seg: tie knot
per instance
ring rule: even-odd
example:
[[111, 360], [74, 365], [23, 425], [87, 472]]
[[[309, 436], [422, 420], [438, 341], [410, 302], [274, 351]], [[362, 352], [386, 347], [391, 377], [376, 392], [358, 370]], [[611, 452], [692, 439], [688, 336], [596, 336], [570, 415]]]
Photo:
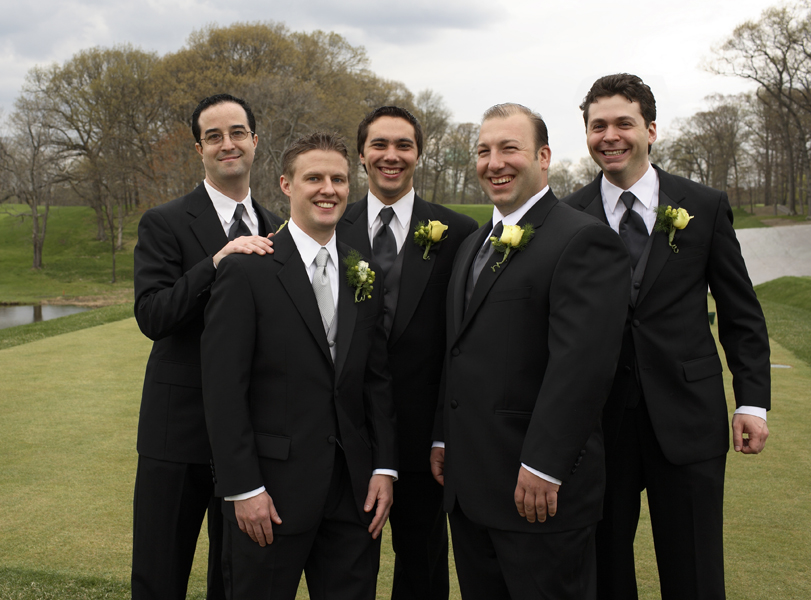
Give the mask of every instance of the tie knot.
[[499, 239], [500, 239], [503, 232], [503, 222], [499, 221], [494, 228], [491, 237], [495, 237]]
[[381, 210], [379, 214], [380, 218], [384, 225], [384, 226], [388, 226], [392, 219], [394, 215], [394, 210], [390, 207], [386, 207]]
[[241, 203], [237, 203], [235, 210], [234, 216], [234, 220], [235, 222], [241, 220], [245, 209], [244, 205]]
[[317, 268], [322, 269], [326, 267], [329, 256], [329, 252], [325, 247], [321, 247], [318, 252], [315, 259], [316, 264]]
[[625, 205], [628, 210], [631, 210], [634, 203], [636, 199], [635, 195], [629, 191], [624, 191], [620, 196], [620, 198]]

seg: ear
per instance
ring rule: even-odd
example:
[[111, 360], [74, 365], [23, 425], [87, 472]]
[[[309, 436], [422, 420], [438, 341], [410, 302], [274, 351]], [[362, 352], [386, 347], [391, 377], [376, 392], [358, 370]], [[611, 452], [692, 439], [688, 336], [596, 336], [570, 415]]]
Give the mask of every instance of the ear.
[[547, 144], [539, 149], [537, 156], [540, 165], [543, 171], [548, 171], [551, 161], [551, 149]]
[[652, 145], [657, 138], [657, 129], [656, 122], [652, 121], [648, 126], [648, 146]]
[[291, 197], [291, 181], [284, 174], [280, 176], [280, 187], [282, 191], [286, 196]]
[[195, 148], [198, 154], [202, 157], [203, 157], [203, 151], [201, 143], [196, 143], [195, 146]]

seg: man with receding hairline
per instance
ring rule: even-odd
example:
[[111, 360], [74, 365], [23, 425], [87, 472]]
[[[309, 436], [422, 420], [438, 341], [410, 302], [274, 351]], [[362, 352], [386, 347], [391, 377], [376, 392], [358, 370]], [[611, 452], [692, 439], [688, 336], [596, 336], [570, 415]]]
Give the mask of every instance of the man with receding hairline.
[[462, 596], [467, 600], [556, 598], [578, 600], [595, 598], [594, 532], [600, 516], [604, 481], [603, 447], [599, 418], [616, 365], [629, 282], [627, 255], [616, 235], [593, 218], [560, 203], [546, 184], [551, 155], [546, 126], [538, 114], [516, 103], [494, 106], [485, 113], [479, 134], [477, 172], [481, 186], [494, 204], [493, 218], [463, 243], [456, 257], [448, 291], [447, 349], [442, 400], [437, 415], [432, 463], [433, 474], [444, 487]]

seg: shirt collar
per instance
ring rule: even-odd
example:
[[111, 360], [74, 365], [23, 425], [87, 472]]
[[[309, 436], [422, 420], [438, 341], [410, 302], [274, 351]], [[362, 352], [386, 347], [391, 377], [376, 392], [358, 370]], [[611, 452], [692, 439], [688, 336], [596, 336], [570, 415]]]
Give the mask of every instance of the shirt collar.
[[541, 191], [534, 195], [515, 211], [504, 217], [495, 205], [493, 208], [493, 214], [492, 219], [493, 229], [500, 221], [505, 225], [516, 225], [524, 215], [546, 194], [550, 187], [547, 184]]
[[[291, 217], [288, 222], [287, 226], [304, 264], [308, 269], [314, 261], [318, 252], [322, 246], [302, 230]], [[338, 267], [338, 258], [336, 238], [334, 232], [332, 236], [325, 246], [329, 252], [332, 263], [337, 270]]]
[[247, 195], [242, 201], [238, 202], [226, 196], [217, 190], [204, 179], [205, 188], [215, 208], [223, 223], [228, 223], [232, 221], [237, 204], [240, 203], [245, 206], [245, 211], [243, 218], [247, 215], [248, 220], [253, 224], [258, 226], [258, 218], [250, 200], [251, 198], [250, 187]]
[[601, 191], [605, 206], [613, 213], [616, 209], [619, 203], [620, 196], [624, 191], [630, 191], [648, 209], [651, 207], [656, 189], [657, 180], [657, 176], [656, 172], [649, 163], [648, 168], [644, 175], [627, 190], [624, 190], [610, 182], [604, 175], [601, 179]]
[[[390, 206], [394, 211], [395, 217], [390, 223], [390, 227], [397, 223], [402, 230], [409, 225], [415, 199], [415, 192], [413, 186], [406, 194]], [[387, 206], [381, 201], [369, 190], [367, 197], [367, 225], [370, 231], [381, 210]]]

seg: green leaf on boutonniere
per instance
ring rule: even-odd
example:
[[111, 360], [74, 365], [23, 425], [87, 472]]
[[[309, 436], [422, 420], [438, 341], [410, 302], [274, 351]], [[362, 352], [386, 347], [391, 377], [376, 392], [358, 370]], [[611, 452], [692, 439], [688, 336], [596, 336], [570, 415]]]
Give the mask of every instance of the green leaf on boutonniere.
[[416, 244], [425, 248], [423, 256], [423, 260], [430, 260], [428, 253], [432, 246], [446, 239], [445, 233], [448, 227], [439, 221], [435, 220], [427, 223], [419, 222], [414, 232], [414, 240]]
[[356, 303], [360, 302], [371, 297], [372, 285], [375, 279], [375, 272], [369, 268], [369, 263], [363, 260], [359, 252], [353, 249], [343, 261], [347, 269], [346, 274], [347, 281], [350, 286], [354, 288], [354, 298]]
[[653, 231], [665, 233], [668, 237], [668, 243], [674, 253], [678, 253], [679, 249], [673, 242], [676, 231], [683, 229], [688, 225], [690, 220], [694, 218], [685, 209], [681, 208], [676, 209], [669, 206], [659, 206], [657, 209], [657, 216]]
[[503, 259], [490, 268], [494, 271], [501, 266], [507, 259], [512, 250], [519, 251], [525, 248], [534, 234], [534, 229], [532, 225], [528, 223], [522, 227], [515, 225], [508, 225], [504, 226], [502, 234], [500, 238], [491, 235], [490, 240], [495, 250], [504, 254]]

